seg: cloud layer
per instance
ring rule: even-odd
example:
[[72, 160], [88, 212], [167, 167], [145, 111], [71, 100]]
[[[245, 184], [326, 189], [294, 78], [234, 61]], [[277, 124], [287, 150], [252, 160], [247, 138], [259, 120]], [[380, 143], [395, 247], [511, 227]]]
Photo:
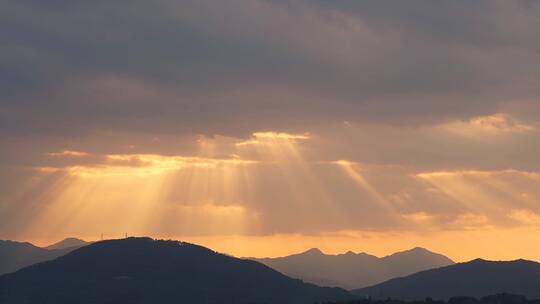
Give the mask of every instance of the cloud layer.
[[[299, 234], [304, 235], [350, 231], [423, 233], [537, 227], [540, 210], [539, 196], [540, 106], [539, 20], [540, 4], [536, 1], [393, 1], [241, 0], [223, 1], [55, 1], [9, 0], [0, 4], [0, 79], [0, 237], [48, 238], [68, 233], [93, 234], [102, 227], [116, 234], [128, 228], [142, 234], [198, 236]], [[127, 213], [122, 220], [115, 219], [120, 212]]]
[[[512, 111], [524, 115], [538, 112], [537, 102], [539, 65], [536, 59], [540, 44], [537, 36], [539, 4], [533, 1], [456, 1], [451, 4], [435, 4], [429, 1], [416, 1], [400, 4], [383, 1], [331, 1], [254, 1], [236, 0], [226, 3], [211, 1], [160, 1], [151, 4], [141, 1], [104, 2], [60, 1], [44, 4], [33, 1], [8, 1], [2, 4], [2, 35], [7, 41], [2, 50], [2, 109], [3, 134], [36, 133], [59, 134], [117, 130], [236, 135], [245, 136], [255, 130], [296, 128], [337, 120], [419, 124], [445, 119], [466, 119], [481, 115]], [[516, 102], [533, 108], [526, 111]]]

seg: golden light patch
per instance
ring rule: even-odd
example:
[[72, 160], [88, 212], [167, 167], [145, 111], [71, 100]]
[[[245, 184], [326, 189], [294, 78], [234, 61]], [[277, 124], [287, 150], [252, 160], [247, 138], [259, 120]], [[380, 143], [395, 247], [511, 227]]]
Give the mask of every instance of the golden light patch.
[[52, 173], [64, 171], [63, 170], [62, 168], [48, 167], [37, 167], [33, 169], [39, 173], [43, 173], [47, 174]]
[[540, 172], [528, 171], [524, 171], [512, 169], [505, 169], [503, 170], [467, 170], [445, 171], [422, 172], [416, 174], [416, 178], [417, 177], [425, 179], [442, 178], [463, 177], [467, 176], [488, 177], [516, 175], [531, 179], [536, 179], [540, 178]]
[[519, 171], [508, 170], [502, 171], [488, 171], [466, 170], [458, 170], [456, 171], [445, 171], [425, 172], [416, 174], [416, 178], [417, 177], [424, 179], [445, 178], [452, 178], [468, 176], [479, 176], [486, 177], [490, 176], [494, 174], [506, 172], [509, 173], [515, 173]]
[[300, 150], [301, 147], [298, 141], [311, 138], [306, 134], [296, 134], [273, 132], [254, 132], [252, 138], [245, 141], [237, 142], [236, 145], [240, 154], [245, 153], [253, 155], [258, 159], [262, 159], [265, 162], [278, 162], [280, 166], [290, 166], [292, 162], [305, 168], [307, 165]]
[[356, 164], [356, 163], [351, 161], [345, 160], [336, 160], [338, 161], [334, 161], [330, 163], [336, 164], [343, 167], [350, 167]]
[[491, 132], [527, 132], [535, 130], [535, 128], [529, 125], [523, 123], [515, 119], [509, 115], [503, 113], [499, 113], [494, 115], [477, 117], [470, 120], [470, 124], [476, 128]]
[[85, 157], [90, 155], [89, 153], [80, 151], [64, 150], [60, 152], [53, 152], [46, 154], [53, 157]]
[[480, 227], [487, 227], [491, 226], [489, 220], [485, 215], [470, 213], [465, 213], [460, 215], [449, 223], [447, 227], [459, 230], [474, 230]]
[[528, 224], [526, 225], [531, 225], [540, 226], [540, 214], [534, 212], [530, 210], [524, 209], [514, 209], [510, 211], [510, 215], [509, 216], [513, 219], [521, 223]]
[[415, 213], [410, 213], [404, 214], [401, 216], [407, 220], [412, 221], [416, 223], [426, 223], [432, 220], [433, 220], [434, 217], [431, 215], [425, 212], [413, 212]]
[[302, 134], [296, 134], [281, 132], [276, 132], [271, 131], [267, 132], [256, 132], [252, 135], [256, 138], [261, 138], [280, 139], [309, 139], [310, 135], [306, 133]]
[[492, 115], [475, 117], [467, 121], [456, 121], [447, 123], [439, 126], [440, 129], [459, 135], [468, 137], [472, 137], [486, 135], [498, 135], [522, 133], [532, 132], [536, 130], [534, 126], [526, 124], [505, 113], [499, 113]]
[[68, 173], [73, 176], [120, 176], [124, 175], [141, 176], [160, 174], [172, 170], [177, 170], [188, 167], [206, 167], [213, 168], [225, 165], [246, 165], [258, 163], [253, 160], [243, 160], [238, 158], [222, 159], [176, 156], [166, 156], [154, 154], [111, 154], [104, 157], [105, 161], [101, 163], [86, 165], [77, 165], [60, 168], [46, 167], [39, 167], [35, 169], [40, 172], [54, 172], [63, 171]]
[[260, 144], [269, 143], [269, 142], [282, 140], [283, 141], [306, 140], [311, 138], [311, 135], [309, 133], [297, 134], [282, 132], [266, 131], [268, 132], [256, 132], [252, 134], [252, 138], [244, 141], [237, 142], [235, 146], [243, 146]]
[[261, 143], [261, 141], [254, 139], [250, 139], [252, 140], [248, 140], [239, 142], [238, 141], [235, 145], [239, 147], [243, 146], [256, 145]]

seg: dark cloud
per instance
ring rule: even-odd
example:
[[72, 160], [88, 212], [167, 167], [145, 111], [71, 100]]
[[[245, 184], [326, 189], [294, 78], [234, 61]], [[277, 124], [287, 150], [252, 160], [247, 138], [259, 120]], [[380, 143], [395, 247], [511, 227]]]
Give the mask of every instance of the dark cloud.
[[[540, 69], [536, 59], [540, 45], [537, 33], [539, 5], [531, 1], [457, 1], [449, 3], [418, 1], [399, 3], [384, 1], [235, 1], [224, 3], [208, 1], [161, 1], [151, 3], [140, 1], [58, 1], [43, 3], [36, 1], [7, 1], [2, 4], [0, 35], [5, 41], [1, 53], [0, 85], [3, 93], [3, 133], [36, 132], [59, 134], [99, 129], [116, 130], [144, 128], [148, 131], [245, 135], [257, 128], [288, 128], [341, 120], [418, 123], [451, 117], [464, 118], [493, 112], [510, 100], [532, 98], [538, 93], [536, 76]], [[128, 87], [111, 90], [106, 84], [111, 78], [128, 83]], [[120, 90], [133, 91], [118, 95]]]

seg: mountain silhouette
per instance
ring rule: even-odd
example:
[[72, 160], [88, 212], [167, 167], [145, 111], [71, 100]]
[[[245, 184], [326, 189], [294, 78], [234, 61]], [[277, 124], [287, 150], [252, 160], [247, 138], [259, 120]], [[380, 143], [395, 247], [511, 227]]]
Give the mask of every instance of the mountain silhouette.
[[427, 298], [442, 299], [444, 300], [454, 296], [463, 296], [480, 297], [492, 294], [503, 293], [519, 294], [531, 298], [540, 298], [540, 263], [525, 260], [505, 261], [489, 261], [477, 259], [472, 261], [420, 272], [406, 277], [392, 279], [383, 283], [352, 291], [357, 295], [382, 299], [391, 298], [406, 300], [421, 300]]
[[175, 241], [154, 240], [149, 238], [130, 238], [126, 239], [101, 241], [82, 247], [54, 260], [27, 267], [14, 273], [4, 275], [0, 277], [0, 303], [10, 304], [39, 303], [211, 303], [310, 303], [332, 300], [349, 299], [353, 296], [343, 289], [318, 287], [286, 276], [258, 262], [240, 259], [217, 253], [201, 246]]
[[76, 248], [52, 249], [47, 249], [38, 247], [26, 242], [18, 242], [6, 240], [0, 240], [0, 275], [16, 271], [24, 267], [37, 263], [53, 259], [69, 252]]
[[413, 249], [396, 253], [380, 258], [364, 253], [354, 253], [350, 251], [344, 254], [328, 255], [316, 248], [311, 249], [305, 252], [284, 257], [274, 258], [251, 258], [290, 276], [323, 286], [336, 286], [349, 289], [368, 286], [382, 282], [392, 278], [407, 275], [424, 270], [453, 264], [454, 262], [445, 256], [431, 252], [425, 249], [417, 247]]
[[13, 272], [36, 263], [51, 260], [87, 244], [87, 242], [74, 238], [69, 238], [44, 248], [39, 247], [27, 242], [20, 242], [5, 240], [0, 240], [0, 275], [3, 274]]
[[44, 248], [49, 249], [61, 249], [74, 248], [78, 248], [89, 244], [89, 242], [76, 238], [71, 237], [73, 238], [67, 238], [63, 240], [53, 244], [46, 247]]

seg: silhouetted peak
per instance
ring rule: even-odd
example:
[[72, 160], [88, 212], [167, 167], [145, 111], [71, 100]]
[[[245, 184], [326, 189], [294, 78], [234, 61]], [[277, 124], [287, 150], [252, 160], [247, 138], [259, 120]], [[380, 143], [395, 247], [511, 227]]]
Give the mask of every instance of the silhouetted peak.
[[522, 258], [518, 259], [513, 261], [517, 263], [529, 263], [533, 262], [534, 264], [534, 261], [527, 260]]
[[468, 263], [473, 264], [482, 264], [491, 262], [491, 261], [480, 258], [475, 258], [477, 259], [474, 259], [468, 262]]
[[402, 251], [400, 252], [395, 253], [398, 254], [406, 254], [410, 253], [417, 254], [434, 254], [433, 252], [425, 248], [417, 246], [411, 249]]
[[397, 252], [396, 252], [385, 257], [386, 258], [398, 257], [403, 256], [416, 255], [420, 254], [431, 253], [430, 251], [424, 248], [420, 247], [414, 247], [414, 248]]
[[77, 238], [71, 237], [45, 247], [47, 249], [64, 249], [68, 248], [85, 246], [85, 245], [89, 244], [89, 243], [83, 240]]
[[19, 246], [35, 248], [40, 248], [28, 242], [21, 242], [9, 240], [0, 240], [0, 245], [7, 246]]
[[303, 253], [303, 254], [316, 255], [324, 255], [324, 253], [318, 248], [312, 248], [308, 250]]
[[407, 256], [414, 256], [419, 257], [428, 256], [439, 257], [446, 260], [449, 264], [453, 264], [454, 263], [452, 260], [445, 256], [431, 251], [425, 248], [421, 247], [415, 247], [413, 248], [408, 250], [397, 252], [393, 254], [387, 256], [384, 258], [393, 258]]

